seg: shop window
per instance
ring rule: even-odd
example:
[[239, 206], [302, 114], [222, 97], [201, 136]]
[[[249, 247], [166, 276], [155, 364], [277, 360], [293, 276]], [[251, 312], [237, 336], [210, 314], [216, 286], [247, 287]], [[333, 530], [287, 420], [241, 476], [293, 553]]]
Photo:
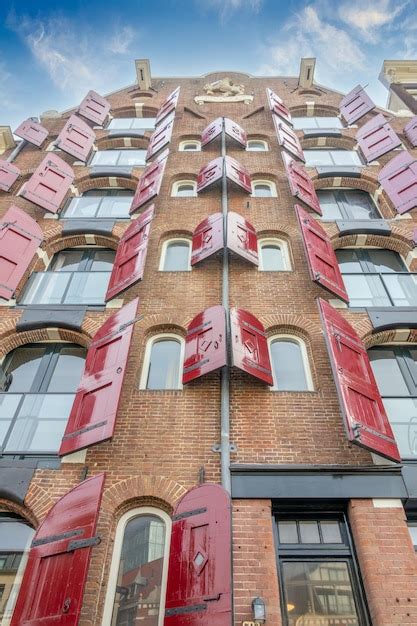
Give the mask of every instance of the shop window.
[[353, 150], [334, 149], [330, 148], [328, 149], [308, 149], [304, 150], [304, 154], [307, 167], [326, 166], [364, 166], [357, 151]]
[[104, 166], [127, 167], [144, 166], [146, 159], [146, 150], [135, 149], [131, 148], [121, 148], [119, 149], [112, 149], [99, 151], [95, 151], [89, 165], [92, 166]]
[[197, 186], [196, 181], [188, 180], [181, 180], [177, 181], [173, 184], [172, 191], [172, 196], [181, 197], [195, 197], [197, 194]]
[[408, 521], [408, 527], [413, 545], [414, 546], [414, 550], [417, 551], [417, 521], [413, 518], [412, 520]]
[[17, 348], [7, 356], [3, 367], [0, 397], [0, 448], [2, 454], [56, 454], [60, 446], [75, 394], [83, 372], [86, 350], [75, 344], [51, 343], [45, 344], [39, 343]]
[[253, 180], [252, 183], [252, 197], [277, 197], [276, 187], [274, 183], [270, 181], [264, 180]]
[[155, 118], [112, 118], [108, 125], [106, 129], [113, 130], [147, 130], [152, 131], [155, 127]]
[[[381, 396], [402, 457], [416, 460], [417, 456], [417, 345], [411, 344], [400, 346], [380, 346], [369, 349], [368, 354]], [[417, 540], [417, 528], [413, 531]]]
[[160, 267], [160, 271], [190, 271], [191, 269], [190, 261], [191, 247], [191, 242], [186, 239], [181, 239], [172, 239], [164, 242], [162, 249]]
[[339, 129], [344, 127], [339, 117], [333, 116], [312, 116], [310, 117], [293, 117], [292, 120], [295, 129], [299, 130], [310, 129]]
[[357, 220], [380, 219], [378, 211], [369, 193], [360, 190], [352, 189], [319, 189], [317, 192], [324, 220]]
[[152, 337], [148, 342], [146, 348], [140, 386], [141, 389], [155, 390], [182, 389], [182, 368], [184, 356], [184, 341], [181, 336], [165, 334]]
[[184, 140], [186, 141], [181, 141], [179, 144], [179, 151], [201, 151], [201, 142], [198, 140]]
[[66, 207], [62, 212], [61, 217], [65, 219], [115, 219], [126, 220], [130, 219], [129, 211], [134, 194], [133, 190], [117, 188], [102, 188], [89, 190], [83, 193], [81, 197], [72, 198]]
[[101, 248], [74, 248], [61, 251], [55, 254], [47, 271], [32, 273], [20, 300], [19, 305], [72, 305], [76, 304], [96, 306], [105, 304], [105, 296], [114, 260], [115, 254], [113, 250]]
[[246, 150], [249, 151], [268, 151], [268, 144], [266, 141], [262, 140], [249, 140], [247, 141]]
[[259, 261], [259, 271], [291, 271], [291, 266], [287, 243], [279, 239], [272, 238], [270, 239], [262, 239], [258, 241]]
[[289, 335], [279, 335], [269, 339], [269, 346], [274, 384], [272, 389], [278, 391], [309, 391], [313, 389], [312, 379], [309, 367], [306, 347], [303, 341], [296, 337]]
[[400, 255], [396, 252], [385, 249], [377, 249], [344, 248], [336, 250], [336, 255], [348, 295], [350, 307], [382, 307], [417, 306], [417, 274], [410, 273]]

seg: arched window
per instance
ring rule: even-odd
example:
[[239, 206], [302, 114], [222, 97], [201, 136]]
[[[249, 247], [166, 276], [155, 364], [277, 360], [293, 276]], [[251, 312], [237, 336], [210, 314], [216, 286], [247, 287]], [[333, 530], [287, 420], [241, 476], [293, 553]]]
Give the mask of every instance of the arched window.
[[34, 530], [21, 518], [14, 513], [0, 513], [0, 620], [2, 624], [9, 624], [16, 601], [19, 590], [20, 584], [26, 564], [28, 550], [34, 534]]
[[176, 238], [164, 242], [162, 249], [160, 265], [160, 271], [191, 271], [190, 259], [191, 247], [191, 242], [184, 238]]
[[272, 238], [267, 239], [262, 239], [258, 241], [259, 259], [259, 271], [287, 271], [291, 270], [291, 266], [287, 243], [283, 240]]
[[336, 189], [319, 189], [317, 192], [323, 214], [322, 219], [327, 220], [356, 220], [379, 219], [380, 216], [374, 202], [369, 193], [361, 190], [351, 189]]
[[172, 191], [171, 195], [178, 197], [195, 197], [197, 194], [197, 186], [196, 181], [190, 180], [179, 180], [174, 183], [172, 187]]
[[145, 166], [146, 150], [124, 147], [126, 148], [110, 149], [108, 150], [94, 151], [89, 166], [103, 166], [126, 167]]
[[417, 306], [417, 275], [409, 272], [402, 258], [397, 252], [385, 249], [369, 248], [342, 248], [335, 251], [339, 265], [348, 294], [350, 307], [364, 307]]
[[172, 334], [165, 334], [153, 337], [149, 340], [146, 347], [140, 387], [142, 389], [154, 390], [173, 389], [182, 389], [182, 367], [184, 356], [184, 341], [182, 337]]
[[296, 337], [289, 335], [281, 335], [272, 337], [269, 341], [269, 345], [274, 384], [272, 389], [280, 391], [308, 391], [313, 390], [312, 380], [308, 362], [307, 351], [304, 342]]
[[268, 151], [268, 144], [266, 141], [257, 139], [251, 139], [247, 141], [246, 151]]
[[201, 149], [201, 142], [198, 140], [184, 140], [179, 143], [179, 151], [200, 151]]
[[155, 118], [132, 118], [129, 117], [125, 118], [112, 118], [109, 123], [107, 127], [110, 130], [147, 130], [152, 131], [155, 127]]
[[72, 198], [62, 212], [60, 216], [66, 219], [119, 219], [130, 220], [129, 211], [134, 193], [132, 190], [119, 188], [102, 188], [89, 190], [83, 193], [81, 197]]
[[149, 507], [142, 507], [130, 511], [123, 515], [117, 526], [104, 613], [103, 626], [127, 626], [142, 623], [148, 626], [163, 626], [171, 525], [170, 517], [163, 511]]
[[277, 197], [276, 187], [274, 183], [270, 181], [266, 180], [252, 180], [252, 197]]
[[304, 150], [304, 154], [306, 161], [306, 167], [327, 166], [364, 166], [360, 158], [359, 153], [355, 150], [348, 150], [332, 148], [314, 149], [308, 149]]
[[27, 305], [51, 305], [56, 304], [65, 305], [80, 304], [93, 306], [98, 305], [104, 306], [104, 300], [116, 252], [110, 249], [90, 247], [92, 248], [74, 248], [63, 250], [55, 254], [47, 270], [43, 272], [33, 272], [18, 304]]
[[71, 409], [75, 393], [83, 372], [86, 350], [79, 345], [68, 343], [37, 343], [19, 347], [7, 355], [2, 370], [0, 401], [1, 409], [0, 454], [57, 454]]
[[312, 116], [310, 117], [292, 117], [292, 121], [295, 129], [336, 129], [343, 128], [343, 125], [339, 117], [333, 116]]

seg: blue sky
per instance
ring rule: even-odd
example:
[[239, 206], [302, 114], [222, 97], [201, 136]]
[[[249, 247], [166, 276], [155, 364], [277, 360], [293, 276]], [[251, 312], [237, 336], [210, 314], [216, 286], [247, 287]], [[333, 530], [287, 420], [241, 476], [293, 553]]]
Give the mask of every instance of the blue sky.
[[150, 58], [153, 76], [197, 75], [223, 69], [266, 75], [297, 75], [301, 56], [317, 56], [316, 81], [345, 92], [360, 82], [369, 85], [369, 91], [379, 105], [385, 105], [387, 92], [377, 79], [384, 59], [417, 58], [417, 0], [250, 0], [106, 0], [62, 0], [58, 3], [47, 0], [1, 0], [0, 5], [0, 124], [10, 124], [13, 129], [26, 117], [38, 115], [46, 109], [65, 109], [78, 103], [90, 88], [104, 94], [133, 83], [135, 79], [134, 58]]

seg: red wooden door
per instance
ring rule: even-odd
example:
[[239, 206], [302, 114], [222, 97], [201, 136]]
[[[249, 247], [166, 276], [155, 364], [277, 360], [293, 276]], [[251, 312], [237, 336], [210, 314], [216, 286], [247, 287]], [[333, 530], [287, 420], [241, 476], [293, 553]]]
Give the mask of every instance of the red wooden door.
[[273, 380], [267, 340], [263, 326], [259, 320], [252, 314], [242, 309], [234, 308], [230, 310], [230, 318], [232, 355], [233, 365], [269, 385], [273, 386]]
[[29, 118], [22, 122], [19, 126], [14, 132], [14, 134], [21, 138], [38, 147], [42, 145], [49, 133], [50, 132], [35, 120], [31, 118]]
[[227, 359], [226, 350], [227, 346], [226, 335], [226, 324], [225, 311], [222, 306], [213, 306], [199, 313], [189, 324], [187, 330], [183, 371], [183, 384], [187, 383], [201, 376], [226, 365]]
[[78, 113], [96, 124], [102, 126], [111, 108], [110, 103], [104, 98], [94, 91], [90, 90], [81, 103], [78, 109]]
[[216, 213], [211, 215], [200, 223], [193, 232], [191, 261], [191, 265], [194, 265], [200, 261], [214, 254], [224, 248], [223, 217], [221, 213]]
[[59, 134], [55, 142], [55, 145], [65, 152], [81, 161], [86, 161], [92, 149], [95, 139], [95, 132], [82, 120], [76, 115], [71, 115], [67, 122]]
[[252, 225], [240, 215], [234, 212], [229, 212], [227, 216], [228, 225], [227, 232], [227, 245], [228, 249], [248, 261], [258, 266], [258, 248], [256, 231]]
[[71, 167], [59, 157], [51, 152], [46, 156], [28, 181], [19, 191], [19, 195], [50, 212], [57, 213], [60, 208], [62, 203], [65, 198], [74, 179], [74, 173]]
[[322, 213], [318, 197], [312, 180], [305, 169], [303, 165], [294, 160], [291, 156], [284, 153], [283, 158], [290, 189], [293, 196], [302, 201], [313, 210], [320, 215], [322, 215]]
[[14, 183], [20, 175], [20, 169], [16, 166], [4, 160], [0, 160], [0, 190], [8, 192]]

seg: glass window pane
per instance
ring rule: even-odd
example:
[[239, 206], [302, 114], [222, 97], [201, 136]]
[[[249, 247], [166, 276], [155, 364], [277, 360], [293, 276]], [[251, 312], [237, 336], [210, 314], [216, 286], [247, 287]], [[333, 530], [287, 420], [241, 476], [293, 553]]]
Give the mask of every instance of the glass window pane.
[[417, 525], [415, 524], [410, 523], [408, 527], [414, 547], [417, 547]]
[[48, 392], [75, 392], [80, 381], [84, 366], [86, 354], [86, 350], [79, 346], [69, 346], [61, 348], [48, 387]]
[[376, 272], [397, 272], [406, 271], [407, 269], [398, 253], [385, 249], [367, 249], [367, 252]]
[[68, 206], [63, 213], [64, 218], [70, 218], [74, 217], [81, 218], [94, 218], [98, 209], [102, 197], [86, 196], [88, 197], [73, 198]]
[[410, 306], [417, 307], [417, 275], [407, 274], [383, 274], [382, 279], [394, 306]]
[[343, 279], [349, 298], [349, 307], [356, 307], [391, 306], [391, 302], [380, 276], [376, 275], [369, 275], [363, 274], [351, 275], [343, 273]]
[[318, 128], [327, 129], [329, 129], [342, 128], [343, 126], [341, 122], [340, 118], [334, 116], [331, 116], [327, 117], [317, 117], [315, 118], [316, 122]]
[[320, 543], [320, 539], [317, 521], [299, 521], [299, 527], [301, 543], [308, 544], [313, 544]]
[[263, 141], [260, 141], [250, 140], [247, 145], [247, 150], [250, 151], [266, 151], [266, 146]]
[[340, 530], [340, 526], [338, 521], [329, 520], [327, 521], [321, 521], [320, 524], [323, 539], [323, 543], [343, 543]]
[[350, 219], [376, 219], [380, 217], [374, 203], [368, 193], [358, 190], [347, 189], [345, 190], [336, 191], [336, 196], [338, 200], [344, 207]]
[[118, 160], [119, 156], [119, 150], [105, 150], [103, 151], [98, 151], [94, 152], [93, 157], [91, 161], [91, 165], [94, 166], [100, 165], [107, 166], [112, 166], [117, 165]]
[[289, 340], [275, 340], [270, 345], [271, 359], [275, 382], [278, 390], [293, 390], [304, 391], [308, 389], [302, 354], [299, 343]]
[[86, 250], [80, 249], [78, 250], [73, 249], [69, 250], [64, 250], [54, 255], [53, 260], [50, 267], [50, 270], [55, 272], [60, 271], [77, 271], [80, 267], [85, 251]]
[[158, 626], [165, 538], [165, 525], [159, 517], [148, 515], [144, 515], [131, 519], [126, 526], [121, 553], [114, 604], [112, 622], [113, 626], [128, 626], [140, 623], [146, 624], [146, 626]]
[[131, 128], [136, 129], [152, 130], [155, 128], [155, 124], [156, 118], [132, 118], [132, 121]]
[[182, 150], [185, 151], [198, 151], [199, 149], [199, 145], [195, 143], [191, 142], [189, 143], [184, 143], [182, 146]]
[[328, 151], [332, 159], [334, 165], [346, 165], [361, 166], [362, 164], [358, 152], [350, 150], [337, 150], [333, 149]]
[[176, 195], [182, 197], [190, 197], [195, 195], [194, 192], [194, 186], [191, 184], [180, 184], [182, 185], [178, 185]]
[[361, 273], [363, 272], [358, 253], [358, 251], [353, 249], [346, 248], [336, 250], [336, 255], [340, 269], [343, 274], [348, 273]]
[[297, 529], [297, 521], [279, 521], [278, 524], [279, 533], [279, 537], [280, 543], [285, 544], [299, 544]]
[[316, 118], [312, 117], [293, 117], [292, 120], [295, 129], [312, 129], [317, 128]]
[[93, 252], [92, 259], [91, 271], [111, 271], [113, 266], [115, 255], [115, 251], [106, 249], [101, 249]]
[[29, 280], [21, 299], [21, 303], [26, 304], [60, 304], [64, 302], [66, 290], [72, 278], [73, 272], [43, 272], [35, 273], [30, 276]]
[[2, 624], [6, 625], [10, 623], [13, 610], [16, 600], [27, 559], [27, 552], [34, 535], [34, 530], [22, 521], [8, 521], [7, 515], [2, 518], [0, 515], [0, 552], [3, 572], [0, 575], [0, 579], [2, 592], [0, 596], [0, 620]]
[[122, 166], [126, 166], [145, 165], [145, 161], [146, 151], [144, 150], [139, 150], [128, 149], [124, 150], [120, 150], [120, 152], [118, 160], [117, 165]]
[[306, 165], [309, 167], [332, 165], [334, 164], [328, 151], [324, 150], [304, 150], [304, 154], [306, 161]]
[[71, 280], [65, 296], [64, 304], [76, 304], [103, 305], [110, 277], [110, 272], [101, 271], [95, 272], [75, 272], [71, 275]]
[[343, 217], [335, 196], [335, 192], [324, 190], [318, 190], [317, 193], [322, 211], [323, 215], [323, 219], [334, 220], [342, 219]]
[[261, 252], [262, 270], [265, 271], [280, 271], [285, 270], [284, 257], [281, 249], [279, 245], [269, 244], [265, 244], [261, 246], [260, 254]]
[[40, 346], [27, 346], [15, 349], [7, 366], [7, 390], [9, 393], [14, 392], [21, 392], [30, 391], [39, 368], [41, 360], [46, 351], [46, 346], [38, 345]]
[[382, 396], [409, 396], [409, 391], [405, 381], [398, 362], [395, 356], [394, 350], [373, 348], [368, 351], [368, 354], [371, 365], [379, 390]]
[[395, 398], [383, 397], [383, 403], [387, 413], [402, 458], [417, 458], [417, 398]]
[[172, 339], [156, 340], [152, 345], [147, 384], [147, 389], [174, 389], [178, 388], [179, 382], [179, 377], [180, 357], [181, 347], [180, 342]]
[[254, 185], [254, 190], [253, 195], [256, 197], [271, 197], [272, 195], [272, 191], [270, 186], [266, 184], [261, 184], [259, 183]]
[[102, 218], [129, 219], [129, 210], [132, 202], [133, 196], [131, 193], [116, 197], [103, 198], [96, 216]]
[[187, 271], [189, 268], [189, 258], [190, 244], [187, 242], [173, 242], [166, 247], [163, 271]]
[[12, 420], [17, 413], [19, 405], [23, 398], [23, 394], [11, 393], [0, 393], [0, 446], [3, 447], [7, 435], [12, 424]]

